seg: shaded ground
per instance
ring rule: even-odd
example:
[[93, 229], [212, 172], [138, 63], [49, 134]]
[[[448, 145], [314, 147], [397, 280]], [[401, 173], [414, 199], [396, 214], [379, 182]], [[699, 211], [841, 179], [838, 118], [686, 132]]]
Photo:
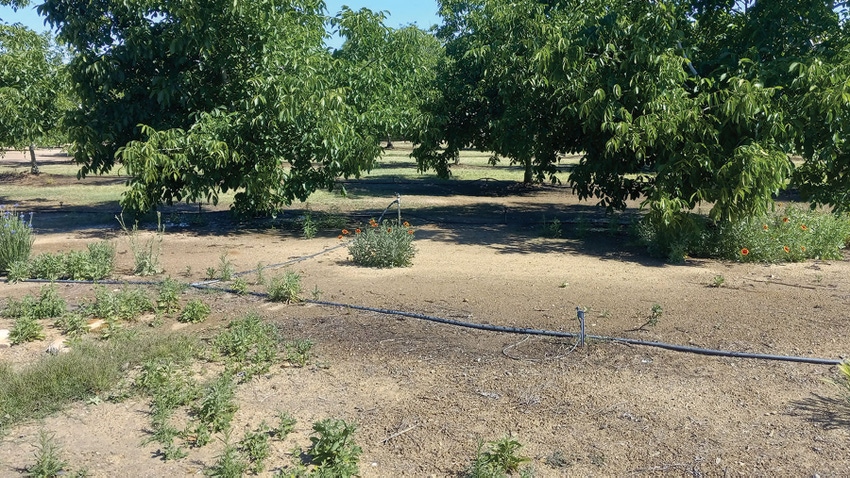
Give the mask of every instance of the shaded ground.
[[[231, 319], [256, 310], [291, 338], [309, 338], [316, 343], [313, 364], [303, 369], [274, 367], [270, 374], [240, 387], [235, 433], [273, 419], [276, 410], [289, 410], [299, 421], [297, 433], [274, 447], [271, 469], [291, 463], [291, 448], [308, 445], [309, 423], [329, 416], [358, 422], [357, 442], [363, 447], [361, 476], [457, 476], [469, 465], [478, 439], [491, 440], [510, 434], [520, 441], [538, 476], [850, 476], [850, 406], [826, 380], [837, 378], [835, 367], [700, 356], [614, 343], [593, 343], [577, 349], [570, 340], [477, 331], [391, 315], [309, 304], [285, 305], [223, 294], [202, 294], [214, 311], [210, 321], [182, 329], [208, 338]], [[692, 260], [682, 265], [666, 265], [643, 255], [623, 232], [562, 188], [533, 188], [518, 195], [433, 193], [423, 184], [421, 195], [402, 191], [405, 217], [415, 224], [418, 252], [412, 268], [387, 270], [364, 269], [351, 264], [335, 236], [304, 240], [284, 221], [239, 228], [213, 215], [197, 226], [175, 227], [164, 235], [162, 259], [167, 274], [185, 281], [200, 281], [225, 253], [239, 271], [252, 271], [258, 263], [277, 264], [328, 249], [327, 253], [288, 267], [302, 275], [305, 291], [320, 290], [322, 300], [408, 311], [470, 322], [577, 332], [576, 305], [588, 309], [588, 333], [742, 351], [833, 358], [846, 357], [850, 349], [847, 312], [850, 308], [850, 268], [847, 261], [759, 265]], [[40, 428], [54, 432], [72, 466], [86, 467], [93, 476], [185, 476], [197, 474], [212, 463], [222, 447], [219, 441], [177, 461], [163, 462], [153, 456], [155, 445], [142, 445], [149, 422], [147, 402], [133, 399], [121, 403], [79, 404], [40, 422], [19, 425], [0, 440], [0, 475], [10, 475], [30, 462]], [[114, 227], [93, 229], [46, 228], [37, 235], [34, 253], [84, 248], [91, 240], [113, 239], [118, 249], [119, 274], [127, 274], [133, 262], [128, 242]], [[47, 341], [0, 350], [1, 359], [21, 365], [42, 355]], [[538, 231], [541, 214], [555, 214], [564, 221], [563, 238], [541, 238]], [[63, 285], [59, 289], [72, 302], [93, 296], [89, 286]], [[0, 296], [17, 296], [39, 288], [32, 284], [2, 284]], [[343, 201], [339, 208], [354, 221], [377, 215], [381, 210], [347, 210]], [[639, 330], [656, 303], [664, 310], [656, 326]], [[726, 279], [722, 288], [709, 287], [718, 275]], [[171, 318], [162, 327], [179, 327]]]

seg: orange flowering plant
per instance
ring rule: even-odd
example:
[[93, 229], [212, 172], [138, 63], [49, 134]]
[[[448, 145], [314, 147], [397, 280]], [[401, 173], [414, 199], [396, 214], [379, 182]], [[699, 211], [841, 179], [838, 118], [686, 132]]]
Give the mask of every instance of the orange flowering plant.
[[[380, 224], [374, 219], [370, 219], [367, 227], [363, 229], [355, 229], [349, 249], [352, 259], [358, 265], [381, 268], [404, 267], [410, 266], [416, 251], [413, 242], [415, 232], [411, 225], [405, 221], [399, 226], [398, 221], [384, 221]], [[351, 235], [350, 231], [344, 229], [340, 238]]]

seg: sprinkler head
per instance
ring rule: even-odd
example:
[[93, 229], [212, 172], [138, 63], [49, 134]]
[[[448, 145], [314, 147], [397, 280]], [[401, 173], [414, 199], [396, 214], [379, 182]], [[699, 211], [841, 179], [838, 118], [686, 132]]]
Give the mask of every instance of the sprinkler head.
[[583, 320], [584, 319], [585, 311], [580, 308], [581, 307], [576, 307], [577, 317], [581, 320]]

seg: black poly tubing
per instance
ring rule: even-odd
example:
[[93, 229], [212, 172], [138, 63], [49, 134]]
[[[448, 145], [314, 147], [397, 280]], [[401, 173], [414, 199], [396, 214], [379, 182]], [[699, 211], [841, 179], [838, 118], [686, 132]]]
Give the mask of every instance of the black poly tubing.
[[[479, 330], [529, 335], [534, 335], [567, 338], [580, 338], [580, 334], [564, 332], [473, 323], [402, 311], [323, 301], [310, 300], [304, 302], [327, 306], [341, 307], [390, 315], [395, 315]], [[634, 339], [592, 335], [586, 335], [583, 337], [598, 340], [616, 342], [660, 348], [669, 350], [713, 356], [745, 358], [825, 365], [841, 365], [842, 360], [819, 358], [787, 356], [728, 351], [686, 346]]]

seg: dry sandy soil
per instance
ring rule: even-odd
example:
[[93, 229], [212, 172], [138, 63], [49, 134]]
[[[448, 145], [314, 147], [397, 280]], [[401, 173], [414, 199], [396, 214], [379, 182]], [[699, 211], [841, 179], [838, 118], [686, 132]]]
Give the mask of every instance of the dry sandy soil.
[[[239, 387], [234, 437], [285, 409], [300, 421], [296, 433], [273, 446], [270, 470], [292, 463], [291, 449], [309, 445], [310, 423], [330, 416], [357, 422], [356, 440], [363, 448], [361, 476], [460, 476], [469, 464], [479, 439], [492, 440], [509, 435], [522, 443], [537, 476], [850, 476], [850, 406], [830, 381], [839, 377], [833, 366], [696, 355], [597, 340], [576, 348], [573, 340], [480, 331], [406, 317], [306, 303], [287, 305], [225, 294], [203, 294], [214, 314], [207, 322], [181, 329], [208, 338], [234, 319], [256, 310], [290, 337], [315, 341], [312, 363], [305, 368], [281, 368]], [[467, 322], [577, 332], [576, 306], [587, 308], [588, 333], [738, 351], [838, 359], [849, 354], [850, 263], [843, 261], [761, 265], [695, 260], [671, 266], [647, 257], [622, 230], [614, 235], [604, 227], [581, 231], [599, 213], [560, 187], [516, 191], [499, 183], [454, 184], [392, 184], [404, 194], [405, 217], [415, 225], [418, 253], [411, 268], [379, 270], [354, 266], [333, 232], [308, 241], [279, 223], [248, 227], [212, 218], [203, 226], [170, 228], [164, 237], [162, 259], [166, 273], [188, 282], [199, 281], [225, 252], [238, 271], [252, 271], [259, 263], [278, 264], [323, 251], [319, 256], [265, 272], [297, 271], [307, 291], [320, 289], [322, 300], [418, 313]], [[31, 462], [40, 429], [54, 433], [72, 467], [87, 469], [91, 476], [185, 476], [202, 474], [222, 449], [221, 441], [191, 452], [187, 458], [165, 462], [155, 457], [156, 445], [146, 445], [149, 404], [141, 398], [118, 403], [76, 404], [44, 420], [17, 425], [0, 439], [0, 476], [13, 476]], [[128, 280], [132, 261], [128, 243], [116, 228], [67, 228], [46, 226], [38, 231], [33, 253], [82, 249], [91, 240], [112, 239], [118, 250], [118, 275]], [[50, 328], [47, 341], [0, 349], [0, 359], [19, 365], [38, 359], [58, 332]], [[540, 238], [537, 223], [544, 212], [564, 220], [564, 238]], [[90, 286], [65, 284], [60, 289], [73, 305], [92, 295]], [[1, 284], [0, 298], [38, 291], [36, 284]], [[656, 325], [641, 328], [655, 303], [664, 310]], [[353, 225], [381, 211], [347, 211]], [[719, 274], [726, 280], [722, 287], [709, 287]], [[175, 319], [166, 319], [163, 328], [178, 328]], [[46, 224], [61, 213], [43, 214]], [[0, 329], [11, 323], [0, 317]]]

